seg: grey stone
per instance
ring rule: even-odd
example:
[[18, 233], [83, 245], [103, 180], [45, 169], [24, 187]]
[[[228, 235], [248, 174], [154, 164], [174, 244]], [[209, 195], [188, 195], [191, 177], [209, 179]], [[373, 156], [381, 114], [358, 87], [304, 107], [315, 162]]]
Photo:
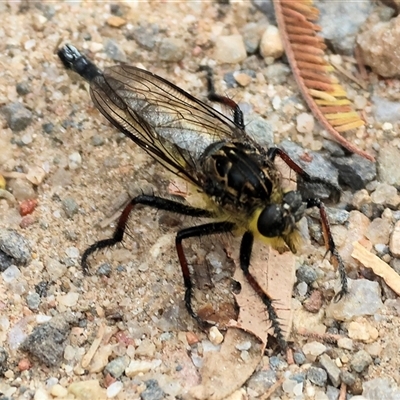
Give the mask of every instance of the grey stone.
[[16, 88], [17, 93], [22, 96], [26, 95], [26, 94], [30, 93], [31, 90], [30, 89], [29, 83], [25, 81], [17, 83]]
[[133, 39], [141, 46], [148, 50], [153, 50], [156, 44], [157, 36], [159, 32], [159, 28], [157, 24], [151, 24], [145, 25], [143, 24], [128, 32], [127, 39]]
[[78, 205], [75, 200], [71, 197], [67, 197], [62, 200], [62, 205], [63, 209], [66, 214], [68, 218], [72, 218], [78, 211], [79, 208]]
[[141, 400], [163, 400], [164, 398], [164, 393], [160, 387], [157, 381], [153, 379], [152, 379], [145, 381], [146, 387], [146, 389], [140, 394]]
[[318, 8], [320, 12], [320, 17], [317, 24], [322, 27], [321, 35], [334, 49], [337, 53], [349, 55], [353, 55], [356, 37], [361, 25], [366, 21], [372, 10], [373, 6], [372, 1], [352, 2], [329, 1], [318, 3]]
[[265, 148], [268, 148], [272, 146], [274, 142], [274, 138], [273, 127], [271, 123], [263, 118], [258, 116], [253, 115], [246, 119], [246, 133], [253, 139], [258, 143]]
[[326, 389], [326, 396], [327, 396], [329, 400], [338, 400], [340, 392], [340, 390], [332, 386], [328, 385]]
[[125, 53], [121, 47], [114, 41], [110, 39], [107, 39], [107, 40], [104, 47], [104, 51], [112, 60], [120, 62], [126, 62], [127, 58]]
[[348, 371], [344, 370], [345, 371], [341, 371], [340, 376], [342, 382], [348, 386], [352, 386], [355, 384], [356, 380], [356, 378], [353, 373], [352, 373]]
[[[285, 140], [281, 142], [280, 146], [292, 159], [298, 165], [315, 181], [313, 182], [306, 182], [302, 179], [298, 179], [298, 189], [304, 198], [315, 198], [326, 199], [328, 198], [337, 201], [340, 195], [340, 188], [338, 182], [338, 171], [329, 159], [324, 158], [321, 154], [309, 150], [305, 150], [300, 146], [295, 143], [288, 140]], [[305, 159], [304, 155], [305, 153], [310, 156]]]
[[54, 317], [49, 321], [34, 328], [32, 332], [21, 345], [20, 349], [30, 354], [38, 359], [42, 363], [49, 367], [59, 366], [63, 359], [63, 354], [65, 346], [65, 342], [69, 335], [72, 325], [77, 325], [77, 318], [71, 313], [63, 313]]
[[390, 185], [395, 185], [396, 187], [400, 187], [400, 170], [399, 166], [400, 154], [400, 150], [398, 147], [390, 145], [386, 145], [381, 147], [379, 154], [377, 158], [378, 169], [378, 173], [381, 181]]
[[391, 380], [387, 378], [376, 378], [369, 381], [363, 382], [363, 396], [369, 399], [379, 399], [386, 400], [384, 399], [396, 400], [400, 399], [400, 388]]
[[39, 307], [41, 300], [40, 296], [38, 293], [34, 292], [27, 295], [26, 300], [29, 309], [33, 310], [37, 310]]
[[[304, 354], [302, 352], [298, 351], [295, 351], [293, 355], [294, 360], [297, 365], [301, 365], [305, 363], [306, 362], [306, 358]], [[293, 379], [292, 377], [291, 379]]]
[[128, 366], [130, 362], [130, 358], [127, 356], [122, 356], [114, 359], [108, 363], [103, 372], [105, 376], [107, 373], [114, 377], [118, 379], [123, 374], [125, 370]]
[[276, 383], [277, 379], [276, 374], [273, 370], [263, 370], [257, 372], [253, 374], [247, 382], [247, 387], [253, 390], [260, 395], [269, 389], [272, 385]]
[[343, 185], [349, 186], [352, 190], [359, 190], [365, 188], [366, 184], [376, 178], [376, 163], [366, 159], [357, 154], [353, 154], [349, 157], [335, 157], [331, 159], [332, 162], [339, 171], [339, 183]]
[[267, 66], [264, 71], [264, 75], [267, 80], [268, 83], [277, 84], [281, 84], [286, 83], [288, 77], [291, 73], [291, 70], [289, 66], [283, 63], [278, 62], [274, 62], [273, 64]]
[[0, 229], [0, 252], [4, 253], [13, 260], [16, 265], [25, 265], [29, 263], [31, 259], [31, 248], [27, 240], [21, 235], [17, 232], [11, 229]]
[[269, 360], [269, 363], [272, 369], [277, 370], [282, 370], [287, 367], [287, 362], [284, 360], [276, 356], [272, 356]]
[[262, 35], [268, 25], [267, 21], [261, 21], [256, 23], [254, 22], [250, 22], [245, 25], [242, 30], [242, 34], [246, 50], [248, 54], [254, 54], [258, 50]]
[[387, 122], [398, 122], [398, 116], [400, 112], [400, 101], [391, 101], [381, 97], [377, 96], [372, 96], [372, 102], [373, 106], [372, 108], [372, 112], [376, 120], [377, 121], [382, 123]]
[[2, 114], [6, 117], [7, 123], [11, 130], [15, 132], [21, 131], [25, 129], [31, 122], [33, 118], [32, 112], [26, 108], [19, 102], [15, 102], [10, 104], [3, 106], [0, 110]]
[[109, 277], [112, 271], [112, 267], [111, 266], [109, 263], [102, 263], [98, 268], [96, 272], [97, 275], [101, 276], [105, 276]]
[[307, 379], [311, 381], [313, 383], [318, 386], [323, 386], [326, 384], [327, 380], [327, 373], [324, 369], [316, 367], [310, 367], [308, 371], [307, 372]]
[[360, 373], [364, 371], [372, 362], [372, 358], [369, 353], [364, 350], [359, 350], [353, 357], [350, 364], [352, 369], [357, 372]]
[[338, 387], [341, 381], [340, 380], [340, 370], [332, 359], [326, 354], [322, 354], [319, 358], [319, 361], [321, 365], [327, 372], [330, 379], [332, 383], [335, 387]]
[[331, 156], [336, 157], [343, 157], [345, 154], [345, 152], [342, 146], [341, 146], [337, 143], [330, 140], [324, 139], [322, 141], [323, 148], [330, 153]]
[[343, 299], [338, 302], [331, 302], [327, 308], [326, 313], [329, 316], [339, 321], [350, 321], [356, 316], [374, 315], [383, 305], [381, 298], [381, 290], [378, 282], [375, 282], [364, 279], [354, 280], [348, 278], [349, 288], [349, 292]]
[[91, 141], [92, 145], [97, 147], [98, 146], [102, 146], [105, 142], [104, 138], [103, 137], [98, 135], [94, 135], [91, 139]]
[[297, 269], [296, 274], [297, 280], [301, 282], [305, 282], [309, 284], [313, 283], [317, 278], [317, 274], [314, 268], [311, 267], [307, 265], [302, 265]]
[[181, 61], [184, 57], [185, 53], [185, 43], [183, 40], [176, 38], [165, 38], [161, 40], [160, 45], [158, 51], [159, 59], [163, 61], [172, 62], [177, 62]]

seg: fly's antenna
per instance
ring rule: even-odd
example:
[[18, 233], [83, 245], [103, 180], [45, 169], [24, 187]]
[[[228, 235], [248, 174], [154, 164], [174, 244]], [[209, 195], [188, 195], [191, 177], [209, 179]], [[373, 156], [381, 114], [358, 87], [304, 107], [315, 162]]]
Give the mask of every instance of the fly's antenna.
[[57, 54], [64, 65], [67, 69], [70, 69], [77, 73], [81, 76], [86, 80], [90, 82], [97, 76], [102, 75], [102, 71], [92, 62], [79, 52], [74, 46], [70, 45], [66, 45], [60, 49]]

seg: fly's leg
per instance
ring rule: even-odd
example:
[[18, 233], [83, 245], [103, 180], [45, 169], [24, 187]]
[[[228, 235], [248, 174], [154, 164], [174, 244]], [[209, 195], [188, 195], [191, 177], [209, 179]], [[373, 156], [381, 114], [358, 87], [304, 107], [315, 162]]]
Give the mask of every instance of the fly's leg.
[[207, 66], [201, 66], [200, 70], [208, 72], [206, 76], [207, 81], [208, 99], [211, 101], [219, 103], [224, 105], [232, 110], [234, 123], [241, 129], [244, 130], [245, 128], [243, 114], [240, 108], [236, 102], [226, 96], [218, 95], [215, 90], [214, 82], [213, 77], [213, 72], [211, 68]]
[[[348, 292], [348, 283], [344, 264], [340, 255], [334, 242], [324, 204], [319, 198], [312, 198], [306, 200], [307, 208], [317, 207], [320, 212], [321, 222], [324, 238], [324, 240], [327, 251], [331, 253], [331, 261], [338, 271], [341, 283], [341, 289], [335, 296], [334, 301], [337, 302]], [[329, 183], [317, 178], [312, 178], [282, 150], [274, 147], [269, 149], [267, 154], [271, 161], [273, 161], [277, 155], [293, 170], [303, 179], [308, 182], [321, 183], [328, 186], [333, 189], [338, 190], [334, 186], [329, 184]]]
[[192, 304], [193, 286], [187, 261], [183, 248], [182, 243], [183, 240], [188, 238], [205, 236], [213, 234], [230, 232], [237, 226], [231, 222], [215, 222], [180, 230], [177, 234], [176, 239], [176, 247], [184, 281], [185, 289], [185, 304], [189, 313], [202, 327], [206, 327], [207, 323], [200, 318], [193, 309]]
[[316, 207], [319, 209], [320, 213], [322, 229], [324, 237], [325, 244], [327, 251], [331, 253], [331, 261], [335, 267], [338, 271], [340, 279], [341, 285], [341, 290], [335, 295], [334, 300], [336, 302], [340, 301], [344, 295], [348, 293], [348, 285], [346, 272], [344, 264], [335, 244], [333, 238], [331, 231], [330, 226], [325, 207], [324, 203], [319, 199], [316, 198], [312, 199], [307, 199], [307, 208]]
[[251, 256], [254, 239], [254, 235], [250, 232], [246, 232], [243, 237], [241, 242], [240, 251], [240, 266], [246, 278], [250, 285], [257, 294], [261, 299], [266, 307], [271, 324], [276, 336], [278, 343], [282, 350], [285, 350], [287, 346], [286, 340], [284, 339], [283, 334], [275, 308], [273, 304], [273, 300], [262, 288], [254, 277], [249, 270]]
[[102, 249], [110, 247], [122, 241], [125, 233], [130, 214], [137, 205], [143, 205], [184, 215], [195, 217], [212, 217], [213, 215], [209, 211], [193, 207], [171, 200], [149, 195], [139, 195], [131, 200], [129, 204], [124, 209], [118, 221], [117, 226], [112, 237], [107, 239], [96, 242], [85, 250], [82, 257], [81, 262], [84, 274], [89, 274], [88, 258], [96, 251]]

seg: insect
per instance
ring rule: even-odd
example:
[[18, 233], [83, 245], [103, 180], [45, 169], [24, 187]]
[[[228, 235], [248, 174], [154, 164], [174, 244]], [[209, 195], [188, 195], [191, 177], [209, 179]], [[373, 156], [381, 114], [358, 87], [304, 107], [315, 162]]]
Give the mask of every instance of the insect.
[[112, 237], [95, 243], [86, 249], [82, 257], [83, 272], [89, 273], [88, 259], [95, 251], [112, 246], [122, 241], [130, 213], [139, 204], [193, 217], [211, 218], [212, 222], [179, 230], [176, 236], [176, 248], [185, 286], [185, 304], [189, 313], [202, 326], [207, 324], [196, 313], [192, 306], [193, 283], [182, 243], [187, 238], [231, 232], [242, 235], [240, 247], [240, 266], [249, 283], [265, 305], [275, 334], [280, 345], [284, 349], [286, 345], [273, 303], [273, 299], [263, 290], [249, 270], [254, 239], [261, 240], [282, 252], [288, 250], [296, 253], [302, 239], [297, 226], [306, 209], [312, 207], [319, 207], [326, 247], [340, 274], [341, 289], [334, 299], [339, 300], [347, 291], [347, 281], [344, 266], [334, 243], [324, 205], [318, 198], [302, 199], [300, 191], [286, 190], [282, 187], [280, 174], [273, 163], [277, 155], [304, 181], [328, 185], [323, 181], [314, 180], [282, 150], [276, 147], [265, 149], [246, 134], [242, 112], [237, 104], [229, 98], [216, 94], [210, 70], [207, 75], [209, 99], [227, 106], [232, 112], [232, 120], [163, 78], [145, 70], [125, 65], [112, 66], [102, 71], [73, 46], [67, 45], [59, 50], [58, 55], [66, 67], [78, 73], [90, 83], [90, 93], [96, 107], [111, 123], [167, 169], [195, 186], [207, 201], [207, 209], [197, 208], [184, 203], [152, 195], [140, 195], [132, 199], [122, 212]]

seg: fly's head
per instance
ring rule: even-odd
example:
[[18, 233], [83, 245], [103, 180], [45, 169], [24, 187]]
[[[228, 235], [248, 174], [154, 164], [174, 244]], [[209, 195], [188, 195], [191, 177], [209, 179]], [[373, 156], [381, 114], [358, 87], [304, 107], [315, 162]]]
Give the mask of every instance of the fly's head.
[[306, 207], [302, 200], [301, 192], [295, 191], [289, 191], [283, 195], [282, 201], [277, 203], [270, 203], [263, 208], [259, 214], [256, 223], [257, 232], [269, 242], [273, 247], [282, 252], [286, 246], [294, 253], [296, 253], [300, 237], [297, 226], [298, 221], [303, 217]]

